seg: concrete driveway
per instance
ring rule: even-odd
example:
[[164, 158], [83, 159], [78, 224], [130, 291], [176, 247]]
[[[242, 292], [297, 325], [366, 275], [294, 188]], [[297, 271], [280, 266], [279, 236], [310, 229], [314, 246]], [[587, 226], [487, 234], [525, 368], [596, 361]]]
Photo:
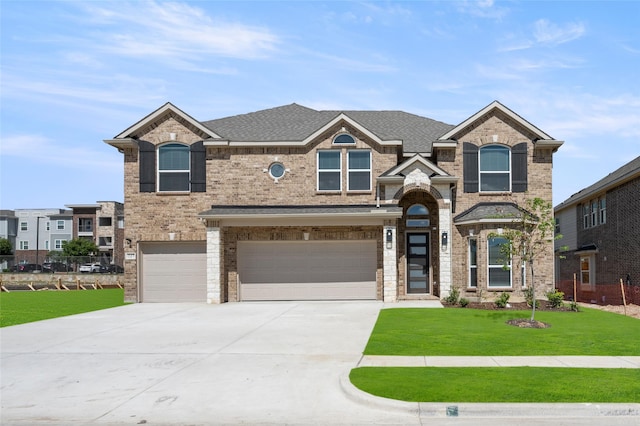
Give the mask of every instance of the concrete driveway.
[[1, 329], [2, 356], [1, 377], [2, 424], [287, 424], [419, 424], [418, 416], [375, 409], [350, 401], [340, 389], [340, 378], [357, 364], [382, 304], [378, 302], [275, 302], [271, 303], [236, 303], [220, 305], [188, 304], [137, 304]]
[[[1, 357], [0, 395], [1, 401], [0, 424], [5, 425], [210, 425], [224, 424], [367, 425], [372, 424], [474, 426], [520, 425], [618, 425], [637, 424], [639, 405], [543, 404], [507, 405], [466, 404], [461, 417], [445, 417], [446, 404], [421, 404], [418, 410], [406, 407], [416, 405], [377, 398], [359, 391], [348, 382], [347, 374], [359, 361], [382, 304], [378, 302], [275, 302], [271, 303], [233, 303], [221, 305], [189, 304], [138, 304], [0, 329]], [[607, 417], [593, 416], [593, 412], [604, 413]]]

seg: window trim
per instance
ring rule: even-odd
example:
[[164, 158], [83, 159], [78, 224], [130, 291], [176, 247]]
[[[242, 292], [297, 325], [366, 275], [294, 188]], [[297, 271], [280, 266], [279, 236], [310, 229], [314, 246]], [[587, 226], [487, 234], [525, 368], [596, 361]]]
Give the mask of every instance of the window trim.
[[598, 225], [598, 201], [598, 199], [591, 200], [590, 205], [591, 203], [590, 211], [591, 209], [591, 226], [593, 227]]
[[602, 224], [606, 224], [606, 196], [603, 196], [598, 199], [599, 215], [599, 223]]
[[[479, 147], [478, 152], [478, 193], [499, 193], [512, 192], [512, 151], [509, 146], [497, 144], [490, 144]], [[482, 152], [488, 148], [497, 147], [507, 151], [508, 155], [507, 164], [508, 170], [504, 171], [482, 171]], [[483, 190], [483, 174], [504, 175], [506, 174], [507, 178], [508, 188], [503, 190]]]
[[[580, 262], [580, 282], [581, 286], [590, 287], [595, 286], [595, 256], [592, 254], [584, 254], [579, 256]], [[583, 260], [586, 260], [588, 266], [587, 270], [583, 269]], [[584, 276], [585, 272], [588, 276], [588, 282], [584, 282]]]
[[588, 229], [590, 224], [590, 204], [591, 203], [587, 202], [582, 204], [583, 227], [583, 229]]
[[[351, 149], [347, 151], [346, 161], [347, 183], [347, 192], [372, 192], [372, 157], [371, 150], [365, 149]], [[368, 184], [368, 189], [351, 189], [350, 176], [350, 172], [359, 172], [363, 173], [367, 172], [369, 175]], [[368, 153], [368, 169], [351, 169], [350, 166], [350, 161], [349, 161], [351, 153], [355, 153], [353, 152], [362, 153], [364, 152]]]
[[28, 231], [28, 222], [26, 221], [21, 221], [20, 224], [20, 231]]
[[[318, 150], [316, 154], [317, 161], [316, 172], [316, 182], [317, 180], [316, 191], [324, 193], [337, 193], [342, 192], [342, 151], [338, 150]], [[334, 173], [339, 172], [339, 187], [336, 189], [320, 189], [320, 177], [321, 173]], [[339, 167], [336, 169], [320, 169], [320, 157], [322, 153], [337, 153], [339, 160]]]
[[491, 269], [500, 269], [504, 270], [505, 266], [503, 263], [497, 264], [491, 264], [490, 261], [491, 261], [490, 257], [491, 255], [490, 244], [492, 240], [499, 239], [507, 241], [505, 237], [487, 237], [487, 253], [486, 257], [487, 261], [487, 289], [513, 289], [513, 279], [512, 266], [513, 260], [509, 258], [509, 262], [506, 266], [509, 273], [509, 286], [492, 286], [490, 283], [490, 273]]
[[64, 230], [65, 228], [65, 221], [63, 220], [57, 220], [56, 229], [57, 230]]
[[[350, 134], [345, 132], [341, 132], [333, 138], [332, 143], [333, 145], [342, 146], [348, 146], [355, 145], [356, 143], [356, 138]], [[338, 139], [343, 137], [344, 136], [350, 138], [350, 142], [338, 142]]]
[[54, 242], [54, 250], [62, 250], [63, 248], [62, 244], [64, 240], [65, 241], [67, 240], [61, 239], [55, 239]]
[[27, 240], [20, 240], [19, 243], [20, 250], [29, 250], [29, 241]]
[[[172, 141], [158, 145], [156, 159], [156, 191], [159, 193], [191, 193], [191, 180], [192, 176], [191, 163], [191, 149], [189, 145]], [[170, 146], [181, 147], [188, 153], [187, 169], [178, 169], [162, 170], [160, 166], [161, 156], [161, 150]], [[171, 174], [183, 174], [187, 172], [187, 189], [181, 190], [161, 190], [161, 176], [165, 176]]]
[[[477, 262], [478, 258], [478, 237], [471, 237], [468, 239], [468, 243], [467, 258], [468, 262], [467, 281], [467, 287], [475, 289], [478, 288], [478, 266]], [[472, 256], [472, 242], [475, 247], [475, 262], [473, 261]], [[475, 281], [473, 278], [472, 271], [475, 270]]]

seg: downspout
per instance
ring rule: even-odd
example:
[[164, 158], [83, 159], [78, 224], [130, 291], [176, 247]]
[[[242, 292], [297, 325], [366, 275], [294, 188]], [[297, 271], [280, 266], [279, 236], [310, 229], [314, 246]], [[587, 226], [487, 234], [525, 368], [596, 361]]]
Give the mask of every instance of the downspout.
[[380, 208], [380, 184], [378, 181], [376, 184], [376, 208]]

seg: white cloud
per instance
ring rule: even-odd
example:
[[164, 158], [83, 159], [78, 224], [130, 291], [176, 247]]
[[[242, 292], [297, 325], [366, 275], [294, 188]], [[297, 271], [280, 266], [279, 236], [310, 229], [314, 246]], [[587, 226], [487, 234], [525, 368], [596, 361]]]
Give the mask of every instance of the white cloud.
[[582, 37], [586, 31], [585, 25], [582, 23], [568, 23], [563, 26], [558, 25], [545, 19], [540, 19], [534, 23], [534, 31], [533, 35], [536, 42], [543, 44], [551, 44], [555, 45], [565, 43]]
[[480, 0], [478, 1], [464, 1], [455, 3], [459, 12], [482, 18], [500, 20], [510, 13], [508, 8], [495, 5], [493, 0]]
[[61, 143], [41, 135], [29, 134], [13, 134], [11, 135], [2, 135], [0, 142], [0, 149], [2, 153], [3, 161], [10, 161], [9, 158], [22, 158], [31, 162], [49, 165], [57, 169], [62, 168], [90, 171], [100, 170], [101, 172], [116, 171], [122, 170], [123, 165], [121, 155], [113, 148], [114, 155], [109, 155], [105, 149], [90, 149], [99, 145], [93, 143], [86, 145], [73, 145]]
[[267, 28], [228, 21], [222, 18], [215, 19], [205, 13], [202, 9], [182, 3], [159, 3], [152, 1], [129, 3], [120, 2], [110, 3], [83, 3], [83, 7], [94, 25], [92, 42], [98, 50], [122, 56], [139, 58], [143, 57], [161, 59], [164, 65], [172, 66], [172, 60], [198, 62], [209, 60], [214, 56], [247, 59], [264, 58], [276, 51], [281, 39]]

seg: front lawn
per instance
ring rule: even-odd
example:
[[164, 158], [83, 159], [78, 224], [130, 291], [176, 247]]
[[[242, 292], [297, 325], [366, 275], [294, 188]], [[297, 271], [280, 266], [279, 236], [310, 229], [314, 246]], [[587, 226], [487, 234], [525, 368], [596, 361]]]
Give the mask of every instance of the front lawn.
[[361, 390], [382, 397], [415, 402], [489, 402], [512, 403], [536, 402], [593, 403], [640, 403], [640, 369], [588, 369], [566, 368], [512, 367], [443, 368], [425, 367], [360, 367], [352, 370], [350, 376], [352, 383]]
[[453, 309], [396, 308], [382, 310], [364, 352], [367, 355], [440, 356], [526, 356], [559, 355], [640, 356], [640, 323], [638, 319], [586, 308], [578, 312], [536, 312], [536, 319], [551, 324], [549, 329], [527, 329], [506, 325], [507, 320], [517, 318], [529, 318], [530, 311], [493, 311], [469, 309]]
[[22, 292], [0, 293], [0, 327], [8, 326], [81, 313], [124, 305], [124, 289], [103, 289], [101, 290], [73, 291], [28, 291]]

